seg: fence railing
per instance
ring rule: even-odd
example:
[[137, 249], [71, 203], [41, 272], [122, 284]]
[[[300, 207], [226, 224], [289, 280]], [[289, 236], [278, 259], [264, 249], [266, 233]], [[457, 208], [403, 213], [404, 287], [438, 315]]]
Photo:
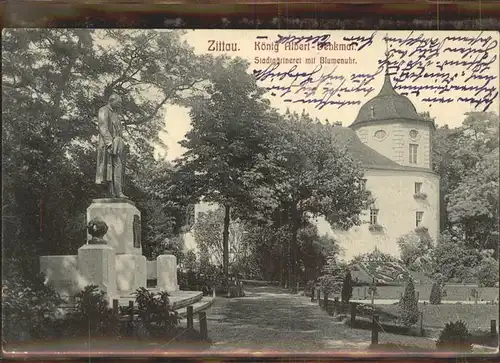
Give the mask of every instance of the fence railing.
[[[113, 311], [113, 315], [118, 318], [118, 322], [128, 322], [130, 329], [133, 325], [134, 321], [140, 317], [139, 310], [137, 309], [133, 300], [129, 300], [128, 309], [127, 314], [120, 314], [119, 309], [119, 299], [113, 299], [112, 307]], [[208, 328], [207, 324], [206, 311], [198, 311], [199, 329], [200, 334], [201, 338], [205, 340], [208, 339]], [[187, 329], [194, 329], [194, 306], [190, 304], [187, 308], [186, 318], [187, 320]], [[155, 323], [151, 318], [148, 318], [148, 321]]]
[[[341, 303], [336, 296], [333, 301], [329, 299], [328, 294], [321, 291], [321, 289], [317, 287], [313, 287], [311, 290], [311, 302], [317, 301], [319, 307], [326, 311], [332, 311], [333, 315], [337, 315], [341, 310]], [[387, 332], [384, 328], [384, 324], [380, 322], [379, 313], [378, 315], [374, 310], [371, 316], [371, 344], [375, 345], [379, 344], [379, 332]], [[354, 302], [350, 302], [349, 305], [350, 326], [354, 328], [356, 325], [356, 321], [358, 310], [358, 303]], [[420, 311], [418, 324], [419, 326], [419, 336], [425, 336], [424, 322], [424, 315], [423, 311]], [[490, 322], [490, 337], [494, 338], [498, 336], [497, 327], [497, 320], [493, 319]], [[306, 291], [304, 295], [308, 295]]]

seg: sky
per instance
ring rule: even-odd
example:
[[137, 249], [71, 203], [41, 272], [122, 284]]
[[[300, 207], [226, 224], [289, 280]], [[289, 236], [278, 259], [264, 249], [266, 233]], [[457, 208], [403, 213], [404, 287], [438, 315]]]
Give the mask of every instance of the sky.
[[[304, 110], [320, 120], [339, 121], [345, 126], [349, 126], [355, 119], [362, 104], [377, 95], [384, 81], [384, 71], [378, 74], [379, 62], [386, 58], [385, 54], [389, 49], [389, 60], [401, 67], [391, 68], [393, 85], [405, 87], [397, 90], [400, 94], [412, 87], [420, 88], [420, 94], [407, 94], [419, 113], [428, 111], [438, 125], [460, 126], [466, 112], [483, 110], [485, 103], [475, 109], [466, 98], [481, 100], [485, 98], [493, 99], [488, 111], [499, 112], [498, 90], [499, 56], [499, 32], [465, 32], [447, 31], [433, 32], [387, 31], [381, 32], [361, 31], [257, 30], [229, 30], [190, 30], [184, 37], [185, 41], [194, 48], [196, 54], [226, 55], [247, 59], [250, 63], [249, 72], [257, 71], [258, 84], [264, 87], [275, 87], [266, 94], [272, 106], [283, 112], [288, 108], [299, 113]], [[189, 109], [169, 104], [165, 113], [165, 130], [160, 136], [169, 149], [156, 151], [170, 161], [178, 157], [185, 151], [178, 143], [190, 128]], [[275, 66], [255, 62], [278, 57], [286, 58], [285, 63]], [[492, 92], [475, 95], [477, 89], [469, 89], [473, 86], [481, 87], [486, 84]], [[491, 64], [482, 68], [471, 62], [482, 57]], [[446, 92], [437, 94], [428, 87], [435, 87], [448, 87]], [[331, 102], [320, 109], [321, 103], [310, 100], [327, 100]], [[294, 42], [303, 49], [288, 49]], [[328, 45], [322, 49], [317, 45], [322, 41]], [[429, 101], [440, 97], [445, 103]], [[421, 74], [418, 80], [407, 76]], [[284, 88], [291, 91], [282, 97]], [[330, 62], [321, 64], [322, 57]], [[275, 52], [277, 39], [281, 43]], [[305, 64], [314, 58], [314, 64]], [[357, 42], [349, 49], [348, 45]], [[220, 48], [229, 47], [227, 51]], [[292, 102], [284, 102], [285, 98]]]

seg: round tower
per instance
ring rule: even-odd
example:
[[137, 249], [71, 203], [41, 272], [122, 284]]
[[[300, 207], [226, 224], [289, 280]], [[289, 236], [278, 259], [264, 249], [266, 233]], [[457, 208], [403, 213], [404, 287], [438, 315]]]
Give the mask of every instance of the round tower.
[[[405, 96], [397, 93], [394, 89], [387, 66], [386, 67], [385, 78], [380, 92], [361, 107], [355, 120], [350, 126], [356, 133], [362, 142], [386, 157], [403, 166], [407, 166], [431, 169], [431, 153], [432, 135], [435, 129], [434, 121], [430, 117], [419, 114], [410, 100]], [[386, 55], [386, 65], [389, 63], [387, 50]]]

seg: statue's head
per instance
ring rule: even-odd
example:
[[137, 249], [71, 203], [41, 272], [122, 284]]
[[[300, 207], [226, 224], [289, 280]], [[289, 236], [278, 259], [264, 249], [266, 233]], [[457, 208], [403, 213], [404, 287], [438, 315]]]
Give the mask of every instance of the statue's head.
[[115, 93], [114, 93], [110, 95], [109, 99], [109, 103], [114, 109], [118, 109], [121, 105], [122, 101], [122, 97]]

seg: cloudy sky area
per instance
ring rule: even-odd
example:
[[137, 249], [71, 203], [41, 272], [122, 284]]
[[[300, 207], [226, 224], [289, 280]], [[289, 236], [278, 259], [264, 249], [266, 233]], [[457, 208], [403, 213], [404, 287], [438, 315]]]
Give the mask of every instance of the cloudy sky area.
[[[385, 58], [386, 44], [383, 38], [387, 33], [390, 37], [405, 39], [410, 35], [410, 31], [386, 32], [379, 32], [374, 35], [372, 44], [360, 50], [345, 51], [335, 50], [285, 50], [281, 43], [279, 52], [255, 50], [256, 36], [268, 36], [268, 39], [259, 40], [270, 43], [278, 39], [278, 35], [313, 36], [330, 35], [329, 43], [346, 44], [342, 37], [371, 37], [372, 31], [327, 31], [243, 30], [192, 30], [186, 34], [185, 39], [194, 49], [197, 54], [210, 53], [214, 56], [225, 53], [247, 59], [250, 63], [249, 71], [266, 68], [268, 64], [254, 64], [255, 57], [265, 58], [270, 57], [302, 58], [302, 64], [297, 65], [296, 71], [309, 72], [319, 66], [319, 57], [336, 58], [355, 58], [355, 64], [323, 64], [320, 70], [314, 75], [317, 79], [322, 74], [330, 74], [333, 70], [335, 75], [344, 76], [346, 80], [344, 86], [349, 88], [356, 85], [350, 81], [352, 75], [361, 73], [372, 74], [376, 73], [379, 66], [377, 61]], [[484, 48], [491, 48], [488, 60], [496, 55], [496, 59], [483, 74], [497, 77], [499, 72], [498, 47], [499, 32], [415, 32], [410, 36], [417, 37], [423, 33], [425, 37], [437, 38], [441, 41], [447, 37], [467, 36], [472, 37], [481, 36], [485, 43], [478, 41], [473, 44], [462, 41], [446, 40], [439, 55], [424, 70], [429, 73], [440, 73], [435, 64], [446, 60], [461, 61], [461, 55], [457, 52], [443, 52], [447, 47], [469, 49], [473, 50], [463, 58], [471, 62]], [[268, 93], [272, 106], [284, 112], [287, 107], [300, 113], [304, 110], [320, 120], [340, 121], [345, 126], [349, 126], [356, 117], [360, 106], [378, 93], [382, 85], [384, 77], [381, 72], [365, 87], [374, 87], [373, 91], [367, 95], [359, 92], [346, 93], [335, 97], [339, 100], [360, 101], [360, 105], [347, 105], [340, 108], [334, 105], [328, 105], [319, 110], [313, 104], [293, 103], [284, 103], [278, 91], [275, 97]], [[472, 91], [452, 91], [446, 94], [437, 95], [432, 92], [421, 92], [420, 96], [408, 95], [418, 112], [429, 111], [439, 125], [459, 126], [464, 118], [464, 113], [473, 111], [474, 107], [465, 102], [439, 103], [422, 102], [425, 97], [475, 97]], [[166, 109], [165, 120], [165, 131], [161, 136], [168, 148], [166, 159], [172, 160], [180, 156], [184, 151], [178, 143], [190, 128], [189, 109], [171, 105]], [[486, 80], [474, 79], [464, 80], [472, 73], [461, 66], [452, 66], [442, 73], [458, 74], [453, 84], [483, 85]], [[218, 42], [237, 43], [238, 51], [214, 52], [208, 51], [211, 40]], [[439, 85], [444, 83], [433, 79], [422, 79], [415, 82], [408, 80], [400, 84], [407, 85]], [[393, 48], [411, 53], [419, 42], [412, 45], [400, 45], [396, 46], [396, 42], [390, 42]], [[288, 78], [281, 81], [276, 80], [272, 85], [287, 86], [292, 80]], [[498, 113], [499, 103], [498, 96], [489, 109]], [[416, 60], [418, 56], [400, 58], [399, 53], [393, 53], [394, 59]], [[282, 64], [275, 72], [289, 70], [292, 65]], [[306, 58], [316, 57], [316, 64], [304, 64]], [[271, 86], [270, 79], [258, 82], [263, 86]], [[331, 87], [340, 85], [341, 80], [332, 80]], [[494, 79], [489, 86], [498, 87], [498, 79]], [[314, 98], [322, 98], [320, 86]], [[294, 94], [294, 99], [305, 98]], [[164, 150], [158, 150], [158, 154], [164, 154]]]

